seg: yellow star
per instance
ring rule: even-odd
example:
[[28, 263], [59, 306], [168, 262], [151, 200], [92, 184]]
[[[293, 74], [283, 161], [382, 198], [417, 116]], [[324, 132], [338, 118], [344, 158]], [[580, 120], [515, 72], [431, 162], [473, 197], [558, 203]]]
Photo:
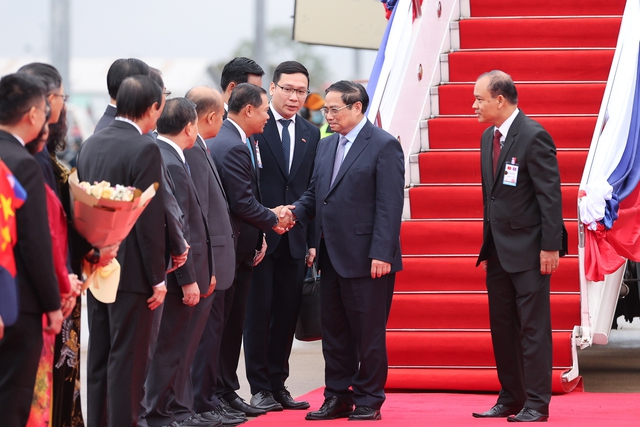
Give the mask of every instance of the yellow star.
[[11, 238], [10, 231], [8, 226], [4, 226], [0, 231], [0, 234], [2, 239], [1, 248], [2, 251], [5, 251], [7, 247], [11, 242]]
[[7, 198], [2, 194], [0, 194], [0, 201], [2, 205], [2, 209], [4, 214], [4, 218], [6, 222], [10, 216], [14, 216], [15, 218], [15, 214], [12, 208], [12, 199], [11, 197]]

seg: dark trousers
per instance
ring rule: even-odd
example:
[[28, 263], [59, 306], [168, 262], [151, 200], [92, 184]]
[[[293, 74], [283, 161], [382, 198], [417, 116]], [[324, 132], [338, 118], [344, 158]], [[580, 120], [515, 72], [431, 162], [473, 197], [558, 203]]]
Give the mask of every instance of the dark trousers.
[[28, 420], [32, 402], [37, 371], [43, 344], [42, 314], [20, 312], [15, 325], [5, 328], [4, 335], [0, 343], [0, 425], [8, 427], [23, 427]]
[[175, 393], [176, 379], [180, 368], [185, 359], [186, 345], [189, 336], [192, 332], [188, 327], [195, 307], [186, 306], [182, 301], [182, 293], [168, 293], [165, 298], [163, 312], [155, 350], [145, 385], [146, 385], [145, 406], [146, 412], [144, 417], [150, 427], [156, 427], [170, 424], [174, 421], [179, 421], [174, 418], [169, 410], [169, 401]]
[[252, 278], [254, 252], [236, 253], [236, 271], [233, 285], [225, 291], [225, 311], [224, 330], [222, 336], [219, 366], [220, 370], [217, 385], [217, 395], [228, 401], [235, 400], [238, 396], [235, 391], [240, 388], [237, 376], [237, 371], [242, 343], [247, 298]]
[[387, 377], [388, 363], [386, 349], [386, 323], [390, 306], [390, 299], [395, 281], [395, 272], [377, 279], [369, 277], [355, 278], [342, 278], [335, 270], [323, 243], [321, 243], [321, 263], [320, 267], [322, 274], [321, 299], [321, 320], [323, 339], [323, 354], [325, 361], [325, 399], [334, 396], [348, 403], [353, 403], [357, 406], [369, 406], [379, 410], [385, 399], [384, 387]]
[[244, 330], [244, 350], [247, 378], [250, 384], [252, 394], [257, 394], [260, 390], [278, 391], [285, 388], [285, 382], [289, 375], [289, 361], [300, 305], [304, 275], [304, 260], [291, 258], [288, 235], [281, 238], [276, 249], [265, 257], [254, 269], [252, 282], [248, 297]]
[[491, 332], [494, 352], [499, 379], [502, 387], [497, 402], [512, 407], [529, 407], [547, 414], [552, 390], [552, 340], [550, 310], [550, 275], [542, 275], [539, 270], [533, 270], [515, 273], [508, 273], [502, 268], [494, 248], [492, 256], [488, 260], [486, 282], [488, 294]]
[[187, 390], [192, 392], [193, 409], [197, 414], [213, 410], [220, 402], [216, 394], [219, 371], [220, 348], [224, 324], [225, 298], [226, 290], [215, 290], [211, 297], [212, 301], [203, 333], [198, 346], [191, 371], [192, 390]]
[[[200, 343], [203, 339], [203, 335], [208, 323], [213, 304], [216, 298], [221, 299], [217, 290], [211, 295], [204, 299], [201, 298], [200, 302], [196, 305], [188, 327], [189, 334], [185, 346], [184, 356], [176, 377], [174, 394], [170, 398], [168, 403], [169, 409], [175, 419], [180, 422], [192, 415], [196, 413], [194, 399], [195, 399], [191, 372], [198, 352]], [[218, 333], [218, 342], [217, 349], [203, 354], [201, 359], [206, 363], [212, 360], [216, 361], [215, 365], [217, 370], [217, 364], [219, 349], [219, 339], [220, 335]], [[219, 316], [220, 330], [222, 323], [222, 315]], [[210, 391], [212, 394], [215, 390], [214, 386]]]
[[144, 392], [145, 373], [147, 368], [153, 315], [147, 304], [148, 295], [119, 291], [115, 303], [105, 304], [97, 301], [89, 291], [87, 297], [89, 332], [89, 339], [87, 369], [87, 427], [117, 427], [137, 425]]

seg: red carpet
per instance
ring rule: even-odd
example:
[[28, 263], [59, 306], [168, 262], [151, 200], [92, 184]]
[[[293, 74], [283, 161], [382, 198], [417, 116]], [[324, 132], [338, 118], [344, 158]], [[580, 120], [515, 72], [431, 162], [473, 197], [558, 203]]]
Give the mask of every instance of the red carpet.
[[[471, 16], [459, 21], [460, 48], [444, 56], [447, 60], [442, 84], [437, 87], [437, 114], [427, 124], [428, 141], [422, 141], [425, 150], [418, 155], [420, 182], [409, 190], [411, 218], [403, 223], [401, 233], [405, 270], [398, 274], [387, 334], [390, 368], [386, 389], [494, 391], [499, 389], [490, 337], [484, 272], [474, 264], [482, 242], [482, 204], [479, 151], [480, 138], [487, 125], [478, 123], [472, 108], [474, 82], [480, 74], [493, 69], [503, 69], [515, 79], [519, 94], [519, 108], [537, 120], [549, 131], [556, 144], [563, 191], [563, 214], [568, 234], [570, 255], [561, 260], [559, 269], [551, 278], [552, 323], [554, 342], [553, 393], [570, 392], [578, 382], [562, 383], [562, 374], [572, 367], [570, 330], [580, 322], [580, 305], [577, 245], [576, 196], [614, 52], [625, 0], [470, 0]], [[504, 420], [474, 420], [469, 414], [474, 410], [484, 410], [493, 404], [496, 396], [426, 394], [422, 395], [391, 394], [382, 418], [403, 425], [445, 425], [504, 424]], [[563, 400], [566, 396], [554, 398], [551, 421], [568, 425], [602, 425], [614, 415], [619, 420], [618, 411], [610, 411], [602, 418], [593, 417], [594, 409], [617, 405], [615, 397], [599, 398], [579, 392], [580, 400]]]
[[[494, 394], [433, 393], [388, 393], [386, 401], [381, 410], [383, 420], [373, 423], [366, 423], [377, 427], [390, 426], [417, 427], [429, 426], [466, 427], [507, 426], [506, 419], [474, 419], [470, 413], [488, 410], [494, 403], [498, 397]], [[637, 427], [640, 414], [637, 403], [640, 399], [640, 394], [625, 394], [577, 392], [553, 397], [550, 404], [550, 425], [559, 426], [600, 427], [607, 425], [618, 427]], [[284, 427], [346, 425], [346, 419], [339, 419], [331, 421], [305, 421], [304, 417], [307, 411], [285, 411], [269, 413], [251, 420], [248, 425], [252, 427]], [[302, 396], [311, 403], [311, 410], [319, 408], [323, 401], [322, 388]]]

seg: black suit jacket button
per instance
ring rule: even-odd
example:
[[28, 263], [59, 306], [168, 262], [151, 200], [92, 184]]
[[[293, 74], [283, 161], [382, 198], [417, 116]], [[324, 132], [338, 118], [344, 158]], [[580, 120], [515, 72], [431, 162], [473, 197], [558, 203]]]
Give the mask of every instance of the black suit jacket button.
[[324, 201], [323, 204], [326, 205], [329, 203], [326, 201]]
[[492, 202], [495, 201], [495, 197], [491, 197], [491, 200]]

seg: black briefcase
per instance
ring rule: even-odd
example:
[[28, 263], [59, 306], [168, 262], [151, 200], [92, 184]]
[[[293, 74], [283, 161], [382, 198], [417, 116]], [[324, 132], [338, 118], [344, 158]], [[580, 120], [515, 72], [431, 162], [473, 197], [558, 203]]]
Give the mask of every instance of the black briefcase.
[[322, 338], [321, 330], [320, 309], [321, 300], [320, 295], [320, 288], [321, 284], [320, 275], [317, 274], [316, 264], [314, 262], [308, 273], [303, 285], [300, 310], [295, 333], [295, 338], [301, 341], [316, 341]]

